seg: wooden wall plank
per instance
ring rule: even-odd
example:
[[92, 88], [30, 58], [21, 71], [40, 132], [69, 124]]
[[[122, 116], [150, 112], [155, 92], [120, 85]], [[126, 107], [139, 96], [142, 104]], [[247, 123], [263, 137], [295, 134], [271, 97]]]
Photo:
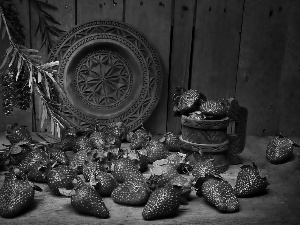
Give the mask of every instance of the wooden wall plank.
[[162, 66], [163, 86], [161, 97], [159, 102], [156, 108], [152, 114], [144, 124], [145, 128], [154, 134], [163, 134], [166, 130], [167, 115], [168, 93], [169, 65], [170, 43], [170, 37], [172, 21], [172, 0], [130, 0], [126, 1], [125, 18], [125, 22], [130, 25], [142, 34], [157, 51], [161, 61]]
[[77, 10], [77, 24], [81, 24], [97, 20], [111, 20], [122, 21], [123, 19], [123, 0], [96, 0], [98, 1], [92, 0], [80, 0], [78, 1]]
[[291, 136], [300, 135], [300, 106], [299, 102], [300, 98], [300, 69], [300, 22], [300, 1], [289, 1], [290, 5], [284, 6], [287, 4], [283, 5], [281, 10], [287, 11], [288, 16], [287, 27], [287, 35], [285, 47], [285, 51], [283, 57], [283, 66], [281, 75], [281, 79], [279, 89], [280, 103], [279, 114], [280, 118], [279, 125], [279, 132], [286, 136]]
[[[2, 109], [2, 99], [0, 99], [0, 132], [1, 132], [5, 131], [8, 124], [18, 123], [25, 126], [31, 131], [32, 129], [32, 122], [33, 124], [32, 115], [32, 111], [33, 110], [29, 109], [25, 111], [20, 109], [14, 109], [13, 113], [10, 116], [6, 117]], [[25, 44], [28, 48], [30, 45], [30, 33], [29, 12], [29, 6], [28, 1], [24, 1], [20, 2], [19, 0], [13, 0], [14, 5], [15, 4], [17, 12], [18, 12], [18, 17], [23, 27], [24, 34], [26, 35]], [[0, 62], [2, 63], [3, 60], [5, 56], [5, 52], [9, 45], [9, 41], [6, 35], [5, 39], [0, 38]]]
[[221, 1], [217, 0], [201, 0], [197, 2], [197, 8], [195, 25], [194, 48], [191, 82], [190, 88], [196, 89], [203, 93], [210, 99], [216, 99], [234, 96], [235, 86], [240, 40], [240, 32], [242, 21], [243, 5], [244, 1], [240, 0], [225, 0]]
[[177, 134], [181, 131], [181, 126], [180, 117], [174, 117], [172, 109], [172, 97], [175, 92], [175, 88], [178, 86], [184, 87], [185, 89], [189, 89], [190, 64], [193, 33], [193, 27], [195, 7], [195, 0], [175, 0], [174, 13], [173, 32], [172, 41], [171, 59], [170, 70], [168, 102], [167, 130]]
[[246, 0], [245, 7], [242, 35], [238, 75], [237, 80], [236, 97], [240, 104], [246, 107], [249, 111], [247, 128], [248, 134], [257, 135], [273, 135], [278, 132], [279, 118], [279, 93], [278, 89], [280, 80], [284, 51], [285, 53], [285, 46], [287, 27], [287, 16], [288, 12], [287, 8], [289, 1], [281, 0]]
[[[59, 10], [48, 12], [62, 25], [55, 25], [59, 28], [67, 32], [69, 30], [75, 25], [75, 0], [62, 0], [58, 1], [54, 0], [42, 0], [47, 2], [52, 5], [56, 6]], [[42, 40], [39, 32], [35, 36], [36, 29], [38, 25], [38, 15], [32, 5], [30, 6], [31, 14], [31, 38], [32, 48], [40, 49], [39, 53], [42, 57], [43, 61], [46, 63], [48, 56], [44, 46], [41, 50], [40, 48], [42, 44]], [[41, 101], [39, 97], [35, 94], [34, 106], [35, 104], [35, 112], [36, 130], [37, 132], [49, 131], [50, 127], [49, 120], [45, 122], [44, 126], [42, 128], [41, 125], [42, 112], [41, 109]]]

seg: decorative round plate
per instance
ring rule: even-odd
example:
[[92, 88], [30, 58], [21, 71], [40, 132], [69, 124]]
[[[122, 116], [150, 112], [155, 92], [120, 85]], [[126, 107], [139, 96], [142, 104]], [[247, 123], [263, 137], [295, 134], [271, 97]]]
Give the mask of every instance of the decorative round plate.
[[74, 125], [83, 128], [96, 123], [104, 126], [112, 122], [122, 121], [132, 130], [136, 128], [148, 118], [158, 103], [161, 92], [162, 85], [161, 68], [158, 55], [143, 36], [134, 29], [123, 23], [112, 21], [96, 21], [75, 27], [60, 40], [54, 49], [49, 61], [60, 60], [60, 65], [58, 71], [58, 82], [66, 94], [63, 98], [63, 111], [66, 119]]

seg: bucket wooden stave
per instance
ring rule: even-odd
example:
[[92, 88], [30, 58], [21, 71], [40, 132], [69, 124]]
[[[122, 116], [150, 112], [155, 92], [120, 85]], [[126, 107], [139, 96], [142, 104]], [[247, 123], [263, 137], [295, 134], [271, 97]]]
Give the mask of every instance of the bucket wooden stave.
[[193, 152], [200, 150], [203, 154], [203, 158], [214, 159], [214, 165], [221, 173], [227, 170], [229, 165], [228, 154], [229, 142], [227, 134], [227, 128], [229, 124], [229, 118], [225, 118], [220, 120], [199, 120], [185, 116], [182, 116], [181, 120], [182, 128], [182, 135], [180, 136], [182, 152], [186, 153]]

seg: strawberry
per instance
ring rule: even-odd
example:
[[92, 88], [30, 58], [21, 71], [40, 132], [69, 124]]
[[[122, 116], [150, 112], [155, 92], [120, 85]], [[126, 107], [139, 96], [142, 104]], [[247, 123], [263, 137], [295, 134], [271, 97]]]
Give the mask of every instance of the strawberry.
[[143, 210], [142, 215], [145, 221], [146, 220], [151, 220], [168, 217], [174, 216], [177, 214], [180, 204], [180, 197], [176, 191], [172, 187], [166, 186], [165, 187], [159, 188], [154, 191], [151, 195]]
[[149, 133], [142, 127], [138, 129], [132, 134], [132, 135], [130, 139], [130, 148], [133, 149], [138, 150], [142, 148], [150, 141], [152, 137], [150, 133]]
[[102, 149], [105, 143], [105, 134], [101, 132], [96, 131], [92, 133], [89, 138], [90, 140], [90, 142], [93, 148]]
[[10, 146], [10, 165], [18, 165], [25, 157], [29, 152], [33, 150], [32, 146], [27, 144], [21, 144], [17, 143]]
[[128, 128], [126, 126], [123, 122], [114, 122], [116, 123], [111, 123], [106, 126], [103, 130], [103, 132], [108, 134], [116, 136], [122, 141], [124, 141], [126, 138], [128, 132]]
[[50, 159], [54, 161], [55, 162], [56, 162], [61, 165], [69, 165], [69, 159], [64, 151], [61, 150], [61, 148], [55, 147], [53, 146], [48, 149], [48, 152]]
[[103, 197], [109, 197], [117, 186], [117, 183], [114, 177], [110, 174], [106, 172], [102, 171], [97, 171], [95, 175], [94, 186], [96, 191]]
[[200, 104], [206, 101], [206, 97], [201, 93], [196, 90], [191, 89], [184, 92], [180, 96], [177, 96], [177, 100], [175, 101], [173, 105], [173, 109], [175, 116], [186, 115], [197, 110], [199, 108]]
[[216, 100], [218, 101], [213, 100], [209, 100], [200, 105], [199, 110], [201, 112], [208, 118], [213, 119], [218, 119], [225, 118], [227, 115], [227, 109], [225, 100]]
[[148, 200], [150, 195], [150, 191], [146, 183], [141, 182], [137, 181], [126, 181], [120, 185], [116, 188], [114, 190], [111, 195], [113, 201], [119, 204], [129, 205], [133, 205], [137, 206], [144, 205], [146, 204]]
[[27, 126], [22, 126], [17, 123], [16, 123], [12, 125], [8, 125], [7, 129], [5, 133], [6, 137], [10, 142], [11, 144], [15, 144], [19, 142], [23, 142], [27, 143], [32, 142], [32, 137], [30, 133], [26, 127]]
[[238, 174], [235, 187], [235, 192], [237, 197], [250, 197], [256, 195], [258, 195], [266, 191], [266, 189], [269, 184], [266, 178], [267, 177], [261, 177], [258, 170], [257, 165], [253, 162], [252, 161], [253, 165], [254, 166], [246, 165], [241, 166], [241, 169]]
[[158, 187], [162, 187], [164, 186], [174, 178], [174, 177], [179, 176], [179, 174], [176, 169], [176, 166], [173, 165], [168, 163], [169, 162], [165, 159], [161, 159], [163, 160], [158, 160], [153, 163], [153, 167], [151, 169], [151, 175], [148, 179], [147, 182], [149, 186], [152, 190], [154, 190]]
[[173, 177], [167, 185], [174, 187], [174, 188], [180, 196], [180, 204], [183, 205], [188, 205], [188, 200], [190, 199], [190, 195], [192, 190], [192, 177], [185, 176], [179, 175], [174, 177]]
[[165, 165], [163, 169], [164, 169], [163, 173], [161, 175], [160, 174], [158, 179], [157, 181], [158, 187], [162, 187], [164, 186], [174, 178], [178, 176], [179, 176], [179, 174], [176, 169], [176, 168], [171, 165]]
[[153, 163], [154, 161], [167, 158], [169, 154], [169, 152], [164, 144], [160, 142], [155, 140], [150, 140], [147, 145], [146, 144], [145, 149], [147, 152], [147, 160], [149, 163]]
[[134, 161], [134, 162], [137, 166], [141, 173], [142, 172], [146, 172], [148, 168], [147, 156], [144, 154], [147, 152], [140, 150], [135, 150], [127, 149], [123, 151], [123, 158], [128, 158]]
[[47, 165], [43, 165], [42, 162], [37, 161], [32, 165], [30, 170], [27, 174], [27, 177], [29, 181], [37, 182], [42, 183], [47, 183], [47, 179], [45, 171], [46, 173], [47, 169]]
[[56, 195], [61, 195], [60, 191], [59, 193], [59, 188], [65, 188], [69, 189], [73, 187], [72, 184], [73, 178], [74, 180], [77, 176], [74, 170], [65, 165], [59, 165], [59, 166], [54, 168], [47, 174], [48, 184], [49, 187], [52, 193]]
[[138, 167], [134, 162], [133, 160], [126, 158], [123, 158], [116, 160], [112, 163], [111, 170], [112, 170], [112, 174], [116, 180], [116, 181], [121, 182], [123, 182], [132, 176], [138, 177], [142, 175], [138, 169]]
[[38, 147], [34, 147], [34, 149], [26, 154], [26, 155], [23, 160], [19, 163], [18, 167], [27, 173], [28, 172], [32, 169], [33, 165], [37, 162], [39, 162], [44, 165], [47, 165], [49, 161], [49, 156], [47, 152], [42, 148]]
[[105, 150], [109, 150], [115, 148], [120, 148], [121, 146], [121, 138], [120, 140], [119, 136], [114, 135], [110, 134], [105, 134], [105, 137], [104, 142], [105, 140], [104, 148]]
[[40, 187], [35, 186], [26, 179], [24, 174], [20, 174], [21, 170], [15, 169], [7, 174], [6, 175], [4, 183], [0, 190], [0, 216], [6, 218], [10, 218], [15, 217], [28, 210], [34, 203], [34, 198], [35, 190], [41, 191]]
[[206, 176], [206, 182], [205, 180], [202, 186], [201, 191], [206, 201], [211, 204], [215, 206], [219, 211], [231, 213], [236, 212], [239, 210], [239, 202], [237, 198], [231, 185], [225, 180], [222, 177], [218, 176]]
[[174, 134], [175, 133], [169, 132], [168, 132], [164, 134], [163, 138], [160, 139], [161, 142], [164, 143], [169, 151], [178, 152], [180, 151], [181, 147], [181, 143], [179, 139], [179, 136]]
[[75, 191], [73, 195], [71, 197], [71, 204], [78, 212], [92, 216], [98, 217], [104, 219], [109, 218], [109, 212], [101, 197], [97, 192], [96, 190], [89, 186], [85, 184], [81, 178], [77, 177], [73, 182], [74, 187], [75, 185], [74, 191]]
[[75, 139], [73, 143], [73, 151], [76, 153], [80, 151], [85, 151], [92, 150], [93, 148], [93, 147], [91, 143], [89, 138], [88, 137], [83, 135], [84, 136], [80, 136]]
[[293, 151], [294, 147], [300, 147], [298, 144], [294, 143], [291, 139], [284, 137], [281, 135], [277, 136], [279, 137], [274, 138], [268, 143], [266, 153], [266, 157], [269, 162], [273, 164], [280, 164], [285, 163], [289, 161], [293, 158], [294, 154]]
[[83, 172], [83, 167], [86, 161], [92, 161], [93, 155], [93, 151], [91, 150], [82, 150], [78, 152], [77, 152], [70, 161], [70, 165], [69, 166], [79, 174], [82, 174]]
[[103, 165], [96, 161], [86, 161], [86, 159], [83, 165], [83, 174], [84, 180], [88, 182], [89, 180], [90, 182], [90, 178], [95, 176], [95, 174], [99, 171], [103, 170], [104, 172], [104, 168]]
[[198, 181], [200, 179], [205, 179], [205, 176], [210, 175], [218, 175], [219, 173], [218, 169], [214, 166], [213, 161], [214, 160], [208, 159], [204, 160], [202, 160], [197, 162], [194, 166], [192, 172], [193, 177], [194, 175], [195, 181]]

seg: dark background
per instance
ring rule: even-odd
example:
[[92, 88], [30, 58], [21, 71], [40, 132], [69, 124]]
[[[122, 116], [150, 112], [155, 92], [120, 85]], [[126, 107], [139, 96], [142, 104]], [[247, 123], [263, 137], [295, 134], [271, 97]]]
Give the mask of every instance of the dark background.
[[[180, 119], [173, 117], [169, 101], [178, 85], [199, 90], [210, 99], [235, 97], [241, 105], [249, 110], [247, 133], [251, 135], [266, 136], [281, 133], [287, 136], [300, 135], [300, 91], [299, 87], [300, 83], [299, 65], [300, 61], [300, 1], [296, 0], [58, 0], [46, 1], [60, 9], [51, 13], [61, 24], [60, 28], [66, 31], [70, 30], [73, 26], [96, 20], [115, 20], [125, 22], [144, 35], [158, 52], [163, 66], [164, 78], [163, 91], [157, 108], [145, 124], [146, 128], [154, 134], [161, 134], [167, 131], [180, 132]], [[24, 26], [27, 37], [26, 43], [28, 47], [39, 49], [41, 45], [41, 38], [35, 32], [38, 21], [37, 13], [27, 0], [16, 1], [20, 15], [20, 19]], [[4, 131], [8, 123], [18, 122], [36, 131], [44, 131], [49, 124], [40, 129], [40, 104], [38, 100], [34, 102], [36, 115], [30, 111], [15, 110], [11, 117], [6, 117], [0, 108], [0, 131]], [[9, 42], [5, 39], [0, 41], [0, 61], [2, 61]], [[40, 53], [46, 59], [45, 50], [41, 49]]]

